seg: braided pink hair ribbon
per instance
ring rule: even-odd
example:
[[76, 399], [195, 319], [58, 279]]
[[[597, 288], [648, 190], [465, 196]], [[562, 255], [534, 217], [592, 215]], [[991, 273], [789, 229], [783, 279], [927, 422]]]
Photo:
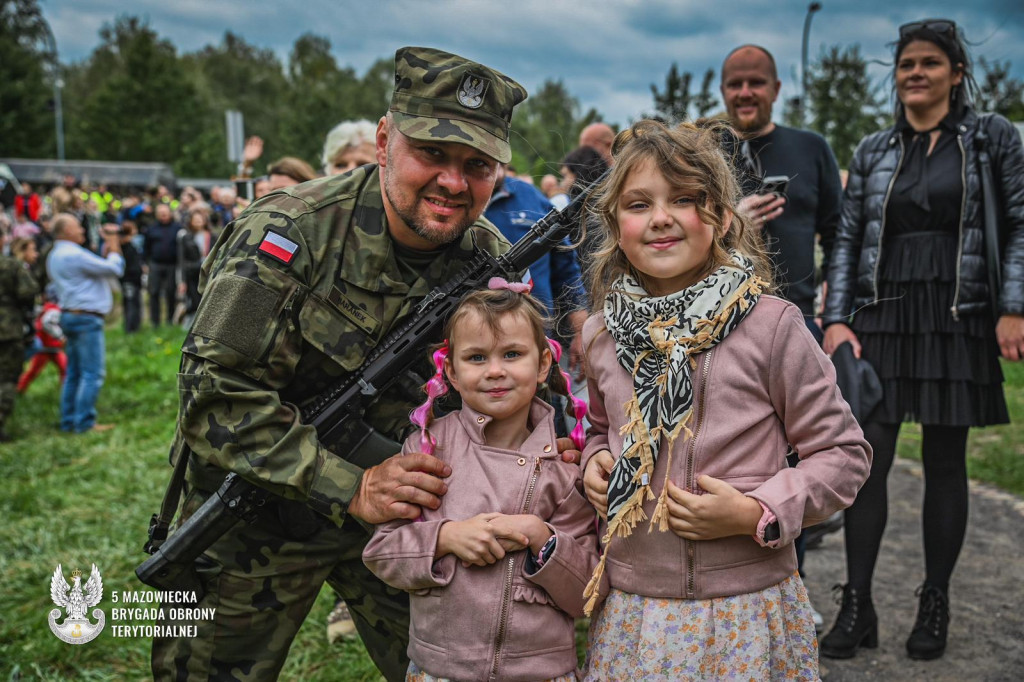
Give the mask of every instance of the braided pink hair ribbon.
[[577, 397], [572, 393], [570, 376], [558, 364], [563, 352], [561, 344], [552, 338], [546, 338], [551, 349], [555, 365], [565, 382], [567, 393], [573, 407], [573, 413], [576, 423], [570, 437], [577, 448], [582, 452], [585, 442], [583, 420], [586, 415], [587, 405], [585, 401]]
[[450, 351], [448, 340], [446, 339], [443, 345], [432, 354], [432, 358], [435, 368], [435, 373], [426, 384], [427, 399], [424, 403], [414, 409], [410, 415], [410, 419], [413, 424], [420, 427], [421, 452], [433, 455], [437, 440], [429, 433], [428, 424], [428, 418], [433, 402], [448, 392], [448, 388], [443, 375], [445, 361]]
[[[438, 398], [447, 393], [448, 389], [443, 374], [445, 361], [450, 351], [448, 340], [446, 338], [442, 347], [434, 351], [432, 358], [435, 368], [435, 372], [426, 385], [427, 398], [425, 402], [413, 410], [410, 414], [410, 421], [420, 428], [421, 451], [426, 454], [433, 455], [436, 447], [436, 440], [428, 430], [428, 419], [433, 402]], [[422, 513], [415, 521], [423, 521]]]

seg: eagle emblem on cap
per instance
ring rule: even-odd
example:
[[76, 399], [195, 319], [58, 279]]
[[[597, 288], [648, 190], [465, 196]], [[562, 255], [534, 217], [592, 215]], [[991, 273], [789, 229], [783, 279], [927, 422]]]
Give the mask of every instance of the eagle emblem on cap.
[[476, 109], [482, 106], [486, 90], [489, 84], [489, 80], [476, 75], [467, 73], [462, 80], [457, 92], [457, 98], [460, 104], [468, 108]]

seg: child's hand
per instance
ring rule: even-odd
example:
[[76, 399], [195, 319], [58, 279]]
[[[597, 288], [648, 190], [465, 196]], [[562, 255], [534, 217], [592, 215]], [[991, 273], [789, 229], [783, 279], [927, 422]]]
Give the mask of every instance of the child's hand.
[[435, 556], [439, 558], [448, 554], [453, 554], [462, 560], [464, 566], [474, 565], [483, 566], [492, 564], [504, 558], [506, 551], [522, 548], [529, 545], [529, 538], [506, 521], [507, 515], [495, 512], [477, 515], [465, 521], [454, 521], [443, 524], [440, 528]]
[[601, 517], [606, 519], [608, 502], [607, 494], [609, 485], [608, 481], [614, 465], [614, 460], [609, 450], [600, 450], [589, 461], [583, 475], [583, 482], [586, 495], [591, 504], [595, 507]]
[[544, 521], [534, 514], [521, 514], [519, 515], [508, 515], [503, 518], [512, 528], [529, 538], [528, 545], [534, 554], [538, 554], [553, 533]]
[[755, 535], [763, 511], [757, 500], [744, 495], [727, 483], [703, 474], [696, 481], [707, 494], [697, 495], [688, 492], [669, 481], [667, 502], [670, 529], [679, 536], [691, 540], [708, 540], [737, 535]]
[[556, 438], [556, 446], [562, 460], [567, 463], [578, 464], [581, 460], [582, 453], [577, 448], [572, 439], [568, 437]]

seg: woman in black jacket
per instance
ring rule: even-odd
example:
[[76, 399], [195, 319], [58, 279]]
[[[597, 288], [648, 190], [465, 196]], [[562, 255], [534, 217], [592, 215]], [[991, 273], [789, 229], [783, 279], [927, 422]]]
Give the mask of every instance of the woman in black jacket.
[[[882, 403], [869, 415], [863, 429], [875, 452], [870, 477], [844, 516], [848, 580], [836, 624], [820, 644], [822, 655], [848, 659], [859, 646], [877, 646], [877, 618], [871, 600], [871, 580], [887, 518], [886, 480], [894, 455], [901, 421], [919, 421], [923, 427], [922, 457], [925, 477], [923, 524], [926, 576], [920, 589], [917, 619], [906, 645], [910, 658], [931, 659], [944, 654], [949, 616], [948, 585], [966, 530], [968, 495], [965, 457], [968, 428], [1008, 422], [998, 355], [1014, 361], [1024, 357], [1024, 152], [1018, 132], [1001, 116], [975, 114], [970, 105], [974, 84], [964, 43], [953, 21], [934, 19], [902, 25], [895, 51], [896, 125], [862, 140], [853, 159], [829, 273], [825, 315], [825, 351], [830, 353], [845, 341], [877, 369], [885, 393]], [[978, 152], [983, 143], [991, 156], [1001, 230], [1002, 284], [995, 312], [990, 301]]]

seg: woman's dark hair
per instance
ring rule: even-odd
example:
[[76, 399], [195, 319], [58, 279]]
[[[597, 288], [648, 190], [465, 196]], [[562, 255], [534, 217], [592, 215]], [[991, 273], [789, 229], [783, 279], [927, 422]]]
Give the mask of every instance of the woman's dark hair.
[[978, 88], [973, 76], [971, 60], [961, 30], [953, 21], [944, 19], [926, 19], [905, 24], [899, 28], [899, 39], [894, 43], [893, 86], [894, 111], [897, 118], [903, 114], [903, 105], [896, 94], [895, 74], [902, 51], [913, 41], [927, 41], [939, 47], [949, 58], [954, 73], [959, 72], [963, 74], [961, 85], [952, 87], [950, 109], [958, 113], [973, 104]]
[[576, 180], [569, 191], [570, 198], [574, 198], [595, 181], [609, 168], [601, 153], [594, 148], [587, 146], [582, 146], [571, 151], [561, 160], [561, 165], [566, 167], [576, 176]]
[[284, 175], [294, 180], [298, 183], [306, 182], [317, 178], [318, 177], [314, 169], [305, 161], [296, 157], [283, 157], [269, 165], [267, 175]]

